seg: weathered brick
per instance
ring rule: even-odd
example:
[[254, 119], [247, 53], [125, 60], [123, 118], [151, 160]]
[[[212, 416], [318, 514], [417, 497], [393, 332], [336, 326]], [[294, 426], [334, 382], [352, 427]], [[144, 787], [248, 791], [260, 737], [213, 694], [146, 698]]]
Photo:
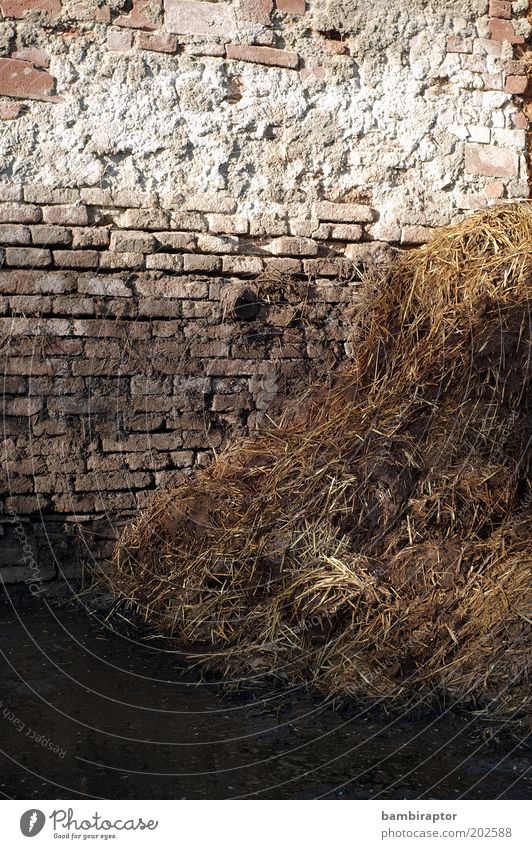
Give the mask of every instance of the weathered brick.
[[180, 2], [180, 0], [165, 0], [165, 24], [168, 31], [174, 33], [215, 37], [232, 38], [236, 31], [236, 22], [234, 12], [230, 5], [225, 3], [199, 2]]
[[498, 145], [506, 147], [517, 147], [524, 150], [526, 146], [526, 134], [525, 130], [496, 128], [492, 130], [492, 137], [494, 142]]
[[283, 274], [300, 274], [302, 270], [302, 264], [300, 260], [296, 259], [284, 258], [264, 258], [264, 266], [266, 271], [272, 271]]
[[[143, 296], [163, 298], [194, 298], [203, 299], [208, 297], [208, 285], [206, 281], [192, 279], [188, 279], [169, 277], [165, 277], [159, 280], [139, 279], [134, 282], [139, 295]], [[218, 258], [211, 258], [216, 260], [219, 262]]]
[[225, 57], [225, 48], [224, 44], [213, 42], [203, 42], [196, 44], [188, 44], [185, 48], [187, 54], [191, 56], [200, 56]]
[[19, 224], [0, 224], [0, 243], [15, 245], [23, 245], [30, 244], [31, 240], [30, 230], [27, 226]]
[[183, 257], [183, 267], [185, 272], [213, 272], [221, 269], [221, 258], [216, 256], [197, 254], [185, 254]]
[[90, 188], [82, 188], [80, 191], [81, 200], [86, 204], [100, 206], [113, 206], [112, 194], [110, 189]]
[[42, 409], [43, 403], [42, 398], [33, 397], [35, 398], [16, 398], [4, 401], [4, 413], [7, 415], [30, 417], [37, 414]]
[[155, 253], [147, 256], [146, 261], [146, 268], [148, 269], [161, 270], [180, 273], [183, 269], [183, 259], [180, 255], [164, 253]]
[[26, 202], [42, 204], [69, 204], [77, 202], [80, 196], [79, 190], [74, 188], [55, 188], [39, 185], [34, 186], [24, 186], [24, 198]]
[[248, 233], [249, 228], [249, 221], [245, 216], [239, 215], [214, 214], [207, 215], [209, 231], [216, 234], [231, 234], [235, 235]]
[[113, 270], [117, 269], [130, 268], [140, 269], [144, 266], [145, 260], [144, 254], [136, 252], [123, 252], [105, 251], [100, 254], [100, 267], [103, 269], [109, 269]]
[[55, 250], [53, 253], [54, 263], [61, 268], [97, 268], [99, 264], [99, 259], [100, 255], [97, 251], [87, 250]]
[[12, 53], [12, 58], [30, 62], [37, 67], [48, 68], [50, 64], [50, 56], [42, 49], [35, 47], [24, 47]]
[[12, 202], [9, 202], [0, 204], [0, 223], [8, 222], [19, 223], [38, 223], [41, 219], [41, 209], [36, 206], [27, 204]]
[[288, 13], [296, 15], [301, 15], [305, 14], [306, 8], [306, 4], [305, 0], [276, 0], [276, 7], [279, 11]]
[[159, 6], [150, 2], [150, 0], [133, 0], [133, 7], [129, 14], [120, 16], [114, 20], [116, 26], [131, 28], [153, 30], [158, 29], [159, 19]]
[[222, 272], [230, 274], [257, 274], [263, 271], [263, 260], [257, 256], [222, 256]]
[[98, 472], [80, 475], [75, 478], [75, 488], [76, 492], [85, 492], [114, 490], [133, 489], [143, 488], [150, 485], [152, 481], [150, 474], [145, 472], [138, 472], [132, 473], [125, 470], [120, 472], [107, 472], [103, 475]]
[[107, 46], [108, 50], [118, 52], [126, 52], [132, 49], [133, 41], [133, 33], [127, 30], [113, 29], [109, 29], [107, 32]]
[[243, 20], [268, 25], [271, 23], [271, 14], [273, 10], [273, 0], [240, 0], [239, 11], [239, 17]]
[[204, 253], [213, 254], [219, 253], [224, 254], [234, 253], [238, 252], [239, 244], [239, 239], [235, 236], [218, 236], [207, 234], [199, 234], [197, 240], [198, 249]]
[[291, 69], [297, 69], [299, 65], [299, 58], [298, 54], [285, 50], [274, 48], [249, 45], [226, 44], [226, 58], [270, 66], [284, 67]]
[[59, 99], [54, 96], [55, 80], [53, 76], [47, 72], [33, 67], [31, 63], [16, 59], [0, 58], [0, 95], [47, 101]]
[[157, 209], [129, 209], [115, 217], [116, 223], [119, 228], [138, 230], [163, 230], [168, 228], [169, 222], [169, 214], [163, 210]]
[[154, 34], [143, 32], [139, 32], [136, 36], [136, 44], [137, 48], [145, 50], [167, 53], [171, 54], [177, 51], [178, 44], [176, 35], [165, 33], [160, 33]]
[[112, 251], [148, 253], [156, 249], [156, 240], [154, 235], [140, 231], [125, 230], [127, 231], [112, 231], [111, 233], [109, 249]]
[[465, 153], [466, 169], [467, 173], [475, 174], [492, 177], [513, 177], [518, 175], [519, 167], [519, 160], [517, 152], [513, 150], [508, 150], [491, 145], [466, 144]]
[[433, 236], [434, 232], [431, 228], [415, 225], [410, 226], [406, 226], [402, 229], [401, 240], [403, 244], [422, 244], [428, 241]]
[[40, 313], [50, 313], [52, 306], [52, 298], [48, 296], [36, 295], [14, 295], [9, 298], [9, 303], [11, 310], [15, 313], [19, 312], [25, 315], [30, 314], [34, 316]]
[[5, 17], [23, 18], [27, 12], [39, 11], [51, 15], [58, 14], [61, 10], [61, 4], [60, 0], [1, 0], [0, 5], [0, 10]]
[[6, 248], [5, 255], [5, 259], [6, 265], [32, 268], [35, 267], [44, 267], [51, 264], [52, 256], [49, 250], [38, 248], [25, 248]]
[[315, 240], [298, 237], [283, 236], [273, 240], [267, 247], [272, 254], [280, 256], [316, 256], [318, 252], [318, 245]]
[[490, 17], [505, 19], [511, 19], [512, 15], [512, 4], [510, 0], [490, 0], [489, 7], [489, 13]]
[[350, 241], [361, 241], [363, 234], [363, 230], [360, 225], [352, 224], [337, 224], [332, 228], [331, 237], [333, 240]]
[[197, 241], [195, 235], [187, 232], [156, 232], [153, 234], [159, 245], [163, 248], [184, 251], [193, 251], [196, 247]]
[[76, 248], [107, 247], [110, 241], [110, 230], [104, 227], [82, 227], [72, 229], [72, 248]]
[[528, 88], [528, 77], [521, 75], [510, 75], [506, 78], [505, 89], [506, 92], [519, 95], [525, 94]]
[[207, 221], [205, 217], [197, 212], [189, 211], [181, 211], [183, 212], [172, 211], [170, 214], [170, 225], [176, 229], [176, 230], [201, 232], [207, 230]]
[[0, 119], [6, 121], [17, 119], [26, 109], [26, 108], [23, 102], [11, 100], [3, 99], [0, 102]]
[[120, 297], [132, 297], [132, 291], [120, 278], [108, 276], [89, 276], [80, 277], [78, 280], [78, 290], [80, 294]]
[[367, 205], [354, 203], [335, 203], [328, 201], [322, 201], [315, 204], [315, 214], [318, 219], [332, 222], [361, 223], [371, 223], [375, 217], [375, 213], [373, 209]]
[[447, 39], [446, 47], [448, 52], [453, 53], [471, 53], [473, 49], [472, 39], [466, 38], [456, 35], [449, 35]]
[[33, 225], [30, 227], [32, 244], [45, 245], [69, 245], [72, 241], [72, 233], [68, 228], [56, 226], [42, 225]]
[[49, 224], [70, 226], [83, 226], [88, 224], [88, 214], [87, 207], [83, 205], [79, 205], [59, 204], [60, 205], [46, 206], [43, 209], [43, 219], [45, 223]]
[[524, 43], [524, 37], [516, 34], [512, 22], [507, 20], [503, 20], [498, 18], [492, 18], [489, 23], [489, 28], [491, 39], [499, 42], [508, 41], [515, 44], [520, 44]]
[[182, 443], [181, 437], [175, 433], [158, 433], [154, 434], [145, 434], [125, 437], [123, 440], [102, 439], [102, 448], [104, 452], [144, 452], [152, 450], [172, 451], [181, 447]]

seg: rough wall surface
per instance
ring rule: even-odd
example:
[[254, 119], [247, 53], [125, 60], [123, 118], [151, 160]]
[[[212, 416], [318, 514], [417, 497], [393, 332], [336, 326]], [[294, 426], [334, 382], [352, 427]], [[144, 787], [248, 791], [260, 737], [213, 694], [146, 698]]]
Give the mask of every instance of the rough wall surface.
[[170, 0], [0, 0], [0, 316], [4, 366], [2, 482], [4, 512], [3, 579], [40, 584], [73, 558], [66, 526], [91, 541], [77, 557], [106, 553], [93, 537], [134, 514], [151, 490], [208, 461], [227, 439], [253, 429], [310, 381], [333, 369], [350, 355], [349, 310], [357, 298], [357, 270], [365, 263], [386, 260], [395, 247], [423, 243], [431, 229], [493, 202], [528, 198], [528, 2], [499, 0], [371, 0], [237, 0], [219, 3]]

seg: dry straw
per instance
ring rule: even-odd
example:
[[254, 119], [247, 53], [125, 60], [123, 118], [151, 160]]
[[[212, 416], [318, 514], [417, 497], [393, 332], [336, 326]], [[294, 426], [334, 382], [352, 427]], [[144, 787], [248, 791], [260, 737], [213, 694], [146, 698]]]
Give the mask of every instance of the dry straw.
[[356, 295], [359, 304], [354, 325], [357, 359], [325, 386], [314, 389], [304, 403], [289, 407], [279, 425], [229, 447], [213, 466], [171, 491], [159, 494], [120, 541], [105, 580], [161, 633], [177, 639], [232, 680], [256, 680], [272, 674], [290, 682], [310, 682], [326, 694], [388, 704], [455, 703], [525, 718], [529, 714], [527, 678], [530, 661], [532, 512], [530, 500], [532, 412], [530, 404], [532, 303], [532, 206], [515, 204], [480, 212], [457, 226], [439, 231], [427, 246], [400, 254], [386, 272], [369, 274]]

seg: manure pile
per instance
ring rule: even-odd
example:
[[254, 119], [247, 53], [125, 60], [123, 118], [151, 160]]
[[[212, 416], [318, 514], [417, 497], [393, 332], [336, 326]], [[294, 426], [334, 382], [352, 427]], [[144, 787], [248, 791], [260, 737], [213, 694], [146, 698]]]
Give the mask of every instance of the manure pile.
[[532, 366], [532, 206], [520, 203], [479, 212], [459, 225], [439, 231], [427, 246], [400, 254], [388, 270], [368, 275], [363, 285], [365, 296], [353, 326], [357, 356], [327, 387], [315, 387], [304, 404], [289, 407], [278, 425], [230, 446], [211, 467], [173, 490], [159, 494], [120, 541], [105, 579], [115, 594], [129, 602], [158, 631], [189, 647], [195, 656], [233, 681], [256, 681], [269, 674], [293, 683], [308, 682], [329, 696], [351, 696], [360, 701], [406, 707], [422, 703], [457, 704], [530, 719], [528, 680], [532, 610], [531, 380]]

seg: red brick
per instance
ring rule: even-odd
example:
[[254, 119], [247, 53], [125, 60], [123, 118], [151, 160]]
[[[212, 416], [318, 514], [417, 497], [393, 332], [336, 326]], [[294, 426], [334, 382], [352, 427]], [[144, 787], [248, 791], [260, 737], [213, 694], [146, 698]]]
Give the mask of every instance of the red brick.
[[6, 264], [10, 266], [27, 267], [31, 268], [36, 267], [44, 267], [51, 264], [51, 251], [39, 248], [6, 248], [5, 257]]
[[36, 206], [14, 202], [8, 203], [0, 204], [0, 223], [38, 223], [41, 219], [41, 209]]
[[266, 25], [271, 24], [271, 13], [273, 9], [273, 0], [240, 0], [239, 11], [239, 17], [246, 21], [250, 21]]
[[490, 0], [489, 9], [489, 13], [490, 17], [505, 19], [511, 19], [512, 15], [512, 5], [510, 0]]
[[131, 28], [154, 30], [158, 28], [159, 20], [159, 9], [149, 0], [133, 0], [133, 7], [129, 14], [116, 18], [114, 22], [116, 26]]
[[446, 49], [449, 53], [472, 53], [472, 40], [470, 39], [455, 35], [451, 35], [447, 37]]
[[50, 224], [62, 225], [83, 226], [88, 224], [88, 216], [87, 207], [83, 205], [56, 205], [52, 206], [45, 206], [43, 210], [43, 219], [45, 223]]
[[516, 34], [513, 25], [510, 21], [495, 18], [489, 21], [490, 34], [492, 39], [499, 42], [506, 41], [517, 44], [520, 44], [524, 43], [524, 37]]
[[60, 0], [0, 0], [0, 11], [4, 17], [8, 17], [23, 18], [27, 12], [41, 11], [51, 15], [61, 12], [61, 4]]
[[0, 120], [13, 120], [19, 117], [21, 113], [26, 109], [23, 103], [12, 100], [0, 100]]
[[98, 268], [100, 255], [97, 251], [87, 250], [82, 251], [64, 250], [57, 250], [53, 252], [54, 263], [60, 267], [71, 268]]
[[519, 158], [517, 152], [492, 145], [478, 144], [466, 144], [466, 169], [467, 173], [493, 177], [507, 178], [517, 176], [519, 165]]
[[178, 0], [165, 0], [165, 24], [168, 31], [174, 33], [231, 38], [235, 34], [236, 24], [233, 9], [226, 3], [196, 2], [182, 2]]
[[35, 47], [29, 47], [14, 51], [11, 58], [27, 61], [38, 67], [44, 68], [48, 68], [50, 64], [50, 56], [42, 49]]
[[524, 112], [519, 112], [512, 116], [512, 123], [515, 128], [520, 129], [528, 129], [529, 125], [529, 120]]
[[162, 33], [152, 34], [143, 32], [139, 32], [136, 36], [136, 46], [141, 49], [172, 54], [176, 52], [177, 48], [177, 38], [175, 35]]
[[284, 67], [292, 69], [296, 69], [299, 64], [299, 55], [289, 51], [266, 47], [259, 47], [251, 45], [246, 45], [226, 44], [226, 55], [228, 59], [232, 59], [271, 66]]
[[276, 6], [279, 11], [297, 15], [301, 15], [305, 14], [306, 8], [306, 4], [305, 0], [276, 0]]
[[59, 99], [53, 95], [55, 87], [55, 78], [47, 72], [34, 68], [32, 63], [16, 59], [0, 58], [0, 95], [46, 101]]
[[518, 75], [520, 76], [508, 76], [506, 80], [505, 87], [505, 91], [509, 93], [516, 94], [525, 94], [527, 90], [528, 86], [528, 78], [525, 76]]

